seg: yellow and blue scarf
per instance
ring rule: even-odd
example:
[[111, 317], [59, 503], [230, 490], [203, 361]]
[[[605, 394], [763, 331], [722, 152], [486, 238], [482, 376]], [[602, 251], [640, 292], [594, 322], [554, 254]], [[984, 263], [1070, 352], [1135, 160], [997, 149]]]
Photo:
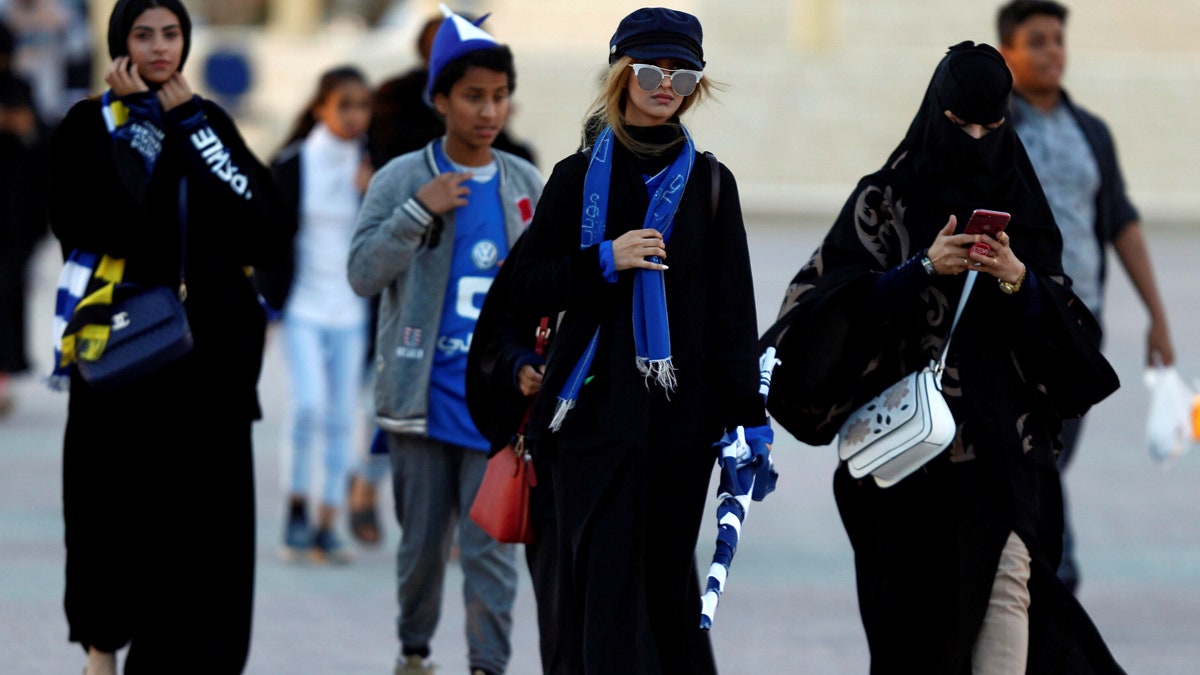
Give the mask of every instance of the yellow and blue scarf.
[[[71, 252], [60, 273], [56, 291], [54, 329], [54, 369], [44, 380], [51, 389], [64, 392], [69, 386], [70, 375], [77, 360], [98, 360], [106, 347], [110, 335], [112, 308], [119, 295], [118, 286], [123, 278], [125, 261], [102, 254], [75, 249]], [[145, 181], [149, 179], [162, 148], [164, 136], [161, 125], [161, 108], [154, 96], [131, 96], [120, 99], [110, 89], [101, 98], [101, 112], [107, 129], [114, 142], [127, 144], [139, 154], [145, 168]]]
[[57, 286], [53, 336], [58, 336], [54, 346], [54, 367], [52, 373], [45, 378], [46, 384], [57, 392], [68, 389], [71, 372], [77, 359], [96, 360], [102, 354], [110, 335], [112, 307], [117, 286], [122, 281], [125, 260], [78, 250], [71, 253], [60, 274]]

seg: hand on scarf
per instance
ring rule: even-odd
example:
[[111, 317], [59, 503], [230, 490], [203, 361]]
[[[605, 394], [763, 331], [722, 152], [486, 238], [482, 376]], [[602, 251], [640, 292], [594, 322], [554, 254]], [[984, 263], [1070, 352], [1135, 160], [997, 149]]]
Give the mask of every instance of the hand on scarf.
[[176, 71], [162, 86], [157, 93], [157, 97], [164, 111], [168, 111], [191, 100], [194, 94], [188, 82], [181, 72]]
[[117, 97], [123, 97], [133, 93], [149, 91], [149, 88], [141, 77], [136, 68], [128, 56], [121, 56], [116, 58], [106, 71], [104, 81], [110, 86]]
[[649, 256], [658, 256], [661, 260], [666, 258], [665, 245], [661, 232], [653, 228], [646, 228], [629, 231], [612, 241], [612, 247], [615, 269], [619, 271], [637, 268], [652, 270], [664, 270], [668, 269], [667, 265], [647, 260]]

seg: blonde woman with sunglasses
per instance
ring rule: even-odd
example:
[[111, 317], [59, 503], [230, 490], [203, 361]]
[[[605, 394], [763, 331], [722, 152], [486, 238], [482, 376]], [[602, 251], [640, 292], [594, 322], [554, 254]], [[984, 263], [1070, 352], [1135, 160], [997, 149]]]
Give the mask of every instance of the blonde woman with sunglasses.
[[718, 440], [726, 429], [767, 425], [758, 392], [757, 329], [749, 256], [735, 181], [729, 170], [699, 151], [680, 117], [709, 93], [699, 20], [683, 11], [639, 9], [622, 20], [609, 45], [609, 69], [585, 127], [591, 130], [588, 148], [561, 161], [553, 171], [514, 265], [514, 294], [540, 315], [562, 316], [550, 352], [540, 396], [526, 430], [539, 456], [539, 481], [552, 481], [557, 521], [557, 593], [537, 600], [557, 612], [556, 661], [544, 664], [547, 673], [714, 673], [716, 668], [708, 635], [699, 628], [701, 590], [694, 555]]

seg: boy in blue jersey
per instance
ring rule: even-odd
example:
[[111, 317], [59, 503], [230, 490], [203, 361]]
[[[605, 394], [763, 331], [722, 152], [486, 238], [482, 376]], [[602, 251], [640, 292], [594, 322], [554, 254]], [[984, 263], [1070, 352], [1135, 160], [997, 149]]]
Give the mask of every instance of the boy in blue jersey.
[[[466, 517], [486, 469], [488, 442], [474, 426], [465, 403], [466, 362], [476, 320], [489, 287], [512, 244], [529, 223], [544, 181], [529, 162], [491, 147], [507, 118], [515, 82], [512, 54], [483, 30], [442, 6], [445, 18], [434, 41], [426, 100], [445, 120], [447, 133], [419, 150], [393, 159], [375, 174], [362, 205], [349, 259], [349, 282], [361, 296], [381, 293], [377, 337], [375, 405], [378, 425], [388, 433], [397, 518], [403, 531], [398, 554], [400, 656], [394, 673], [430, 673], [429, 649], [439, 616], [445, 568], [456, 533], [463, 571], [470, 672], [498, 674], [505, 670], [510, 656], [511, 610], [516, 592], [515, 546], [496, 542]], [[524, 366], [521, 377], [536, 377], [533, 366]]]

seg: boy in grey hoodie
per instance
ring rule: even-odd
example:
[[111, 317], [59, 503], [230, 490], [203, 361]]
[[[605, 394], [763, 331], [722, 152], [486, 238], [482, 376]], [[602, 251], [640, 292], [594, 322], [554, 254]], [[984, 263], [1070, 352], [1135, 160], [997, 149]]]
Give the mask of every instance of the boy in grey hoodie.
[[398, 554], [400, 656], [395, 673], [430, 673], [429, 647], [439, 616], [445, 568], [456, 526], [463, 574], [471, 673], [499, 674], [505, 670], [510, 656], [511, 613], [517, 582], [514, 545], [498, 543], [466, 517], [485, 471], [489, 444], [472, 423], [465, 401], [466, 362], [476, 319], [489, 286], [511, 245], [529, 223], [544, 182], [536, 168], [525, 160], [490, 147], [506, 120], [515, 79], [511, 52], [475, 25], [443, 8], [446, 16], [434, 42], [426, 100], [445, 119], [447, 133], [421, 150], [396, 157], [376, 173], [364, 198], [349, 258], [349, 280], [358, 295], [381, 294], [377, 330], [375, 404], [378, 425], [388, 433], [397, 518], [403, 531]]

